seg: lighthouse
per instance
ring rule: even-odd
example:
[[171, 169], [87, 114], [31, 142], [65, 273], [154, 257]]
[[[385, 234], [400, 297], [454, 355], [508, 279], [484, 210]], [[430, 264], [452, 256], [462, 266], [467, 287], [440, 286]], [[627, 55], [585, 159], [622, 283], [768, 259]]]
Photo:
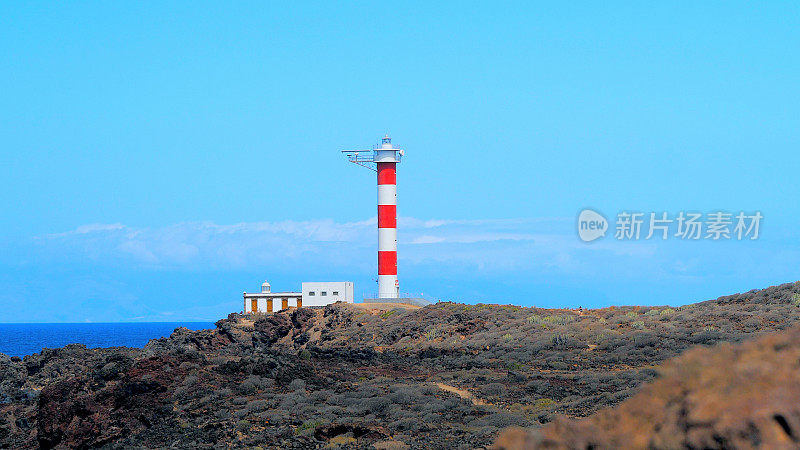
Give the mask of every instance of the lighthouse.
[[374, 160], [377, 166], [378, 202], [377, 210], [378, 215], [378, 298], [399, 298], [399, 283], [397, 275], [397, 201], [396, 168], [402, 155], [402, 150], [393, 147], [390, 139], [387, 134], [381, 141], [381, 146], [374, 151]]
[[399, 299], [399, 283], [397, 273], [397, 196], [396, 167], [403, 155], [403, 150], [393, 146], [390, 136], [386, 135], [381, 139], [380, 143], [371, 150], [347, 150], [343, 151], [351, 162], [377, 172], [378, 261], [378, 299]]

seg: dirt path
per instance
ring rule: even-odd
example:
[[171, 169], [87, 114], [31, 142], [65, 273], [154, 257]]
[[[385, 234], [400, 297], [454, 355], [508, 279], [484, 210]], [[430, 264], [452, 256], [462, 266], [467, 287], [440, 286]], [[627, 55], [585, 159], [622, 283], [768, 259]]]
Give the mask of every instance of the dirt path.
[[453, 393], [464, 399], [468, 399], [475, 405], [485, 405], [488, 403], [481, 399], [475, 397], [471, 392], [452, 386], [441, 383], [435, 383], [441, 389], [448, 392]]

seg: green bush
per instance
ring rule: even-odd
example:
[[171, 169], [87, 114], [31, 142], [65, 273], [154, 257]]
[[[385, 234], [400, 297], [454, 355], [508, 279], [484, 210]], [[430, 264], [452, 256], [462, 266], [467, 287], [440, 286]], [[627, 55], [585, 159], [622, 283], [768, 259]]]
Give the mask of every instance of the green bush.
[[397, 309], [393, 309], [391, 310], [387, 310], [380, 314], [380, 317], [385, 320], [393, 315], [397, 312]]
[[317, 427], [318, 427], [326, 423], [320, 420], [309, 420], [304, 422], [299, 426], [295, 430], [295, 434], [302, 435], [312, 435]]

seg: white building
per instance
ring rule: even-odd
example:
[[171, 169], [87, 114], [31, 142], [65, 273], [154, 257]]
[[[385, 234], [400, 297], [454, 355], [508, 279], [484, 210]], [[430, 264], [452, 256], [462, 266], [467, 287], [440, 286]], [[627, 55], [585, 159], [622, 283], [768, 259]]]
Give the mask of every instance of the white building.
[[340, 301], [350, 303], [354, 303], [354, 286], [353, 282], [302, 282], [302, 304], [305, 306], [323, 306]]
[[244, 306], [243, 310], [245, 313], [260, 312], [271, 312], [286, 309], [290, 306], [297, 307], [302, 307], [302, 294], [299, 292], [271, 292], [271, 287], [269, 283], [265, 281], [262, 285], [261, 293], [243, 293], [244, 301]]
[[293, 307], [320, 307], [340, 301], [353, 303], [354, 295], [353, 282], [302, 282], [302, 292], [271, 292], [271, 285], [266, 281], [262, 284], [261, 293], [243, 293], [244, 303], [243, 312], [248, 313], [258, 312], [269, 313]]

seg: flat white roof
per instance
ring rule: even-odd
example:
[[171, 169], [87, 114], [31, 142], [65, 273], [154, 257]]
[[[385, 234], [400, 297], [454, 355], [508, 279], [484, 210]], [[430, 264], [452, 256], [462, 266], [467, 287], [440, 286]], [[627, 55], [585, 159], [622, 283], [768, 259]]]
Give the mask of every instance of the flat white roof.
[[244, 293], [245, 296], [252, 297], [275, 297], [298, 296], [302, 296], [301, 292], [272, 292], [268, 293]]

